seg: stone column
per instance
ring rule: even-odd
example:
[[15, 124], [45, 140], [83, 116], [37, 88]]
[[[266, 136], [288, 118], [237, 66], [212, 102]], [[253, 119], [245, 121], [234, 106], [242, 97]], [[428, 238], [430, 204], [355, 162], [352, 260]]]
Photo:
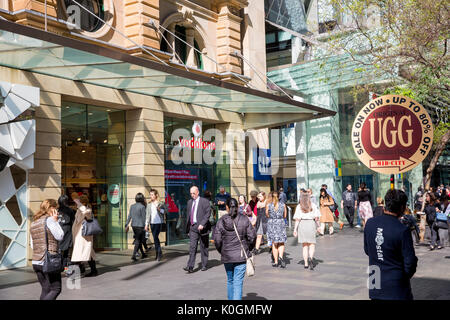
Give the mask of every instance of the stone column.
[[[143, 193], [146, 198], [148, 198], [150, 189], [156, 189], [163, 201], [165, 194], [164, 165], [164, 122], [163, 112], [147, 109], [127, 110], [126, 117], [126, 162], [127, 184], [127, 210], [126, 214], [128, 215], [130, 206], [135, 203], [135, 195], [139, 192]], [[128, 238], [129, 246], [133, 240], [131, 229]], [[160, 234], [160, 240], [165, 242], [165, 234]]]
[[[159, 37], [155, 30], [151, 27], [144, 24], [148, 23], [152, 18], [158, 25], [159, 21], [159, 0], [125, 0], [124, 2], [125, 24], [124, 22], [125, 30], [125, 35], [140, 45], [158, 49], [160, 49]], [[125, 46], [129, 48], [135, 46], [132, 42], [125, 40], [124, 41]]]
[[309, 184], [308, 177], [308, 168], [307, 145], [307, 139], [306, 122], [296, 122], [295, 125], [295, 136], [296, 158], [296, 167], [297, 189], [297, 199], [300, 199], [300, 189], [303, 188], [307, 189]]
[[243, 19], [234, 14], [237, 10], [232, 8], [227, 4], [221, 4], [218, 9], [219, 11], [217, 27], [217, 61], [223, 67], [219, 69], [221, 72], [228, 71], [234, 72], [240, 74], [241, 72], [241, 59], [232, 55], [236, 51], [241, 52], [241, 20]]

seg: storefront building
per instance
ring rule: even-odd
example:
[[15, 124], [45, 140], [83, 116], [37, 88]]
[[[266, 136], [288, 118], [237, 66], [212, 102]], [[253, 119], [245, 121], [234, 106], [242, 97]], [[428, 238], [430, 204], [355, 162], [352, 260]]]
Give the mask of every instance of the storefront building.
[[[126, 35], [126, 39], [99, 20], [81, 16], [81, 29], [70, 29], [66, 23], [71, 1], [48, 2], [46, 21], [43, 6], [14, 1], [4, 4], [0, 13], [6, 20], [0, 20], [0, 85], [2, 90], [0, 159], [8, 157], [5, 168], [0, 171], [0, 270], [29, 265], [32, 251], [28, 245], [30, 219], [43, 200], [74, 192], [88, 194], [94, 212], [105, 232], [95, 239], [96, 250], [126, 250], [133, 241], [132, 233], [125, 233], [124, 224], [136, 193], [141, 192], [148, 197], [150, 189], [156, 189], [169, 206], [166, 229], [159, 237], [166, 246], [185, 240], [186, 205], [190, 186], [198, 185], [202, 193], [207, 190], [215, 194], [220, 185], [233, 195], [247, 194], [253, 189], [269, 191], [269, 181], [253, 179], [253, 147], [247, 147], [244, 139], [219, 141], [218, 134], [207, 136], [209, 130], [214, 129], [226, 138], [229, 129], [253, 136], [260, 148], [267, 148], [267, 126], [281, 126], [290, 119], [306, 120], [334, 115], [330, 111], [265, 92], [265, 84], [255, 77], [255, 70], [231, 54], [237, 49], [261, 70], [265, 70], [264, 42], [264, 5], [258, 1], [212, 1], [207, 7], [186, 1], [92, 1], [89, 10]], [[150, 18], [199, 49], [200, 55], [168, 32], [163, 38], [147, 23]], [[208, 153], [228, 161], [206, 162], [202, 156]], [[189, 156], [190, 161], [176, 162], [177, 153]], [[182, 129], [185, 136], [179, 137], [174, 132]], [[235, 161], [238, 154], [244, 154], [243, 161]], [[167, 45], [160, 45], [165, 37]]]

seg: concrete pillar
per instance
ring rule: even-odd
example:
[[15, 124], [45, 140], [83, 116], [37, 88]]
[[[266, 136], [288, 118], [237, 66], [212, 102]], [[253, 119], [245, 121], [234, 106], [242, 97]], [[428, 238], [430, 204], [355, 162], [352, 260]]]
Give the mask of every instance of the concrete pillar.
[[300, 195], [299, 193], [301, 188], [307, 189], [309, 185], [308, 176], [308, 167], [307, 144], [307, 139], [306, 122], [299, 122], [295, 124], [295, 137], [296, 159], [296, 167], [297, 189], [297, 199], [300, 199]]

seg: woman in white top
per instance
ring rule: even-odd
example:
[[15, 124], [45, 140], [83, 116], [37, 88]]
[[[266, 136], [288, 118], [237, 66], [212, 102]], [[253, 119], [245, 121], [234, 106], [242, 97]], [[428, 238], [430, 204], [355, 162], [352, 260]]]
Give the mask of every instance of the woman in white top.
[[300, 201], [296, 209], [294, 217], [295, 221], [294, 232], [294, 237], [298, 237], [298, 242], [302, 243], [303, 249], [304, 267], [313, 270], [315, 266], [313, 257], [314, 257], [316, 238], [316, 231], [320, 226], [319, 222], [320, 212], [315, 204], [311, 203], [310, 193], [306, 192], [300, 192]]
[[157, 190], [153, 189], [150, 192], [150, 200], [146, 208], [146, 221], [145, 230], [148, 231], [150, 226], [155, 246], [156, 255], [155, 260], [160, 261], [162, 257], [162, 251], [160, 243], [159, 237], [162, 227], [163, 222], [164, 224], [164, 203], [158, 202], [159, 195]]

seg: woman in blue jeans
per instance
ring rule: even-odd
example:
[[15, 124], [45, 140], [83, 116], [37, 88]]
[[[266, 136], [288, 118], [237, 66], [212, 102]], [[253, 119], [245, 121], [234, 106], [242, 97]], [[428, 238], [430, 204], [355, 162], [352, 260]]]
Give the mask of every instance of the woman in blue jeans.
[[[255, 245], [256, 237], [256, 231], [246, 216], [237, 214], [239, 206], [236, 199], [231, 198], [227, 200], [226, 208], [228, 213], [220, 218], [216, 225], [213, 237], [216, 248], [221, 255], [221, 260], [224, 264], [227, 276], [227, 291], [229, 300], [242, 300], [242, 294], [243, 282], [246, 271], [246, 256], [243, 252], [239, 238], [242, 240], [242, 244], [247, 254], [247, 257], [251, 257], [251, 251]], [[239, 236], [236, 234], [235, 226]]]

